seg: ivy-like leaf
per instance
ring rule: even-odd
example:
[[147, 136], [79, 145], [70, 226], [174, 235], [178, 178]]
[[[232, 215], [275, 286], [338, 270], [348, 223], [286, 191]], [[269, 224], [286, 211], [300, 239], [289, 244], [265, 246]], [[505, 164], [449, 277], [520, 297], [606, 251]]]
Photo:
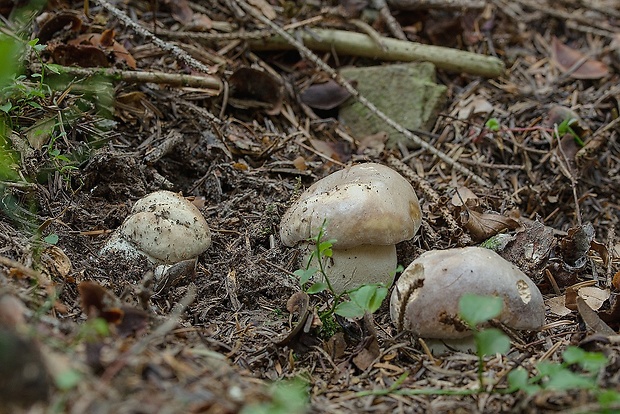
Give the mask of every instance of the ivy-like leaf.
[[475, 334], [475, 340], [477, 347], [478, 354], [484, 355], [505, 354], [510, 350], [510, 338], [499, 329], [491, 328], [480, 331]]
[[321, 282], [317, 282], [312, 285], [306, 292], [308, 294], [315, 294], [323, 291], [327, 289], [328, 285], [325, 283]]
[[607, 364], [608, 360], [601, 352], [588, 352], [578, 347], [573, 346], [569, 346], [562, 354], [564, 361], [568, 364], [577, 364], [585, 370], [591, 373], [596, 373]]
[[303, 269], [298, 269], [293, 272], [294, 275], [299, 278], [299, 282], [301, 286], [302, 286], [309, 281], [312, 276], [318, 271], [318, 269], [313, 267], [309, 267], [311, 268]]
[[334, 311], [335, 314], [342, 316], [346, 318], [354, 319], [359, 318], [363, 316], [365, 311], [357, 303], [350, 301], [342, 302], [337, 305]]
[[529, 395], [533, 395], [540, 391], [541, 387], [536, 384], [532, 384], [530, 380], [528, 371], [521, 367], [520, 367], [510, 371], [507, 378], [508, 380], [509, 387], [507, 391], [510, 393], [515, 392], [520, 390], [525, 392]]
[[503, 300], [499, 297], [475, 295], [476, 294], [465, 294], [460, 298], [459, 305], [459, 314], [461, 318], [473, 328], [480, 324], [498, 316], [501, 312], [503, 307]]

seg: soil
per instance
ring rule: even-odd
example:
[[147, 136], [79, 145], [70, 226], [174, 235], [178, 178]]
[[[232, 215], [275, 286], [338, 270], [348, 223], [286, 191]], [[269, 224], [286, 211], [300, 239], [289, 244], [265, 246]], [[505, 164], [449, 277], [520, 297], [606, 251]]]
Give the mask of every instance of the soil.
[[[438, 70], [437, 81], [448, 87], [448, 103], [429, 132], [418, 131], [424, 140], [492, 185], [482, 186], [423, 149], [404, 146], [388, 149], [375, 142], [364, 146], [337, 121], [337, 110], [313, 111], [300, 102], [299, 91], [325, 75], [296, 51], [250, 52], [242, 33], [267, 27], [241, 10], [236, 2], [160, 3], [155, 15], [149, 3], [127, 2], [116, 5], [148, 31], [155, 27], [164, 41], [173, 41], [166, 29], [180, 33], [192, 23], [212, 34], [225, 25], [231, 37], [205, 43], [191, 38], [174, 38], [183, 49], [212, 69], [215, 77], [226, 80], [239, 68], [252, 67], [275, 72], [283, 86], [280, 100], [231, 96], [203, 88], [170, 86], [154, 83], [89, 83], [39, 99], [11, 124], [24, 143], [28, 127], [69, 107], [79, 108], [79, 115], [53, 143], [60, 154], [71, 154], [71, 169], [53, 154], [51, 144], [20, 151], [20, 179], [1, 182], [0, 233], [0, 334], [16, 351], [6, 353], [0, 371], [0, 398], [5, 412], [139, 413], [192, 412], [291, 412], [270, 385], [274, 380], [300, 378], [307, 384], [308, 412], [593, 412], [599, 409], [597, 397], [602, 389], [618, 389], [619, 341], [597, 322], [617, 332], [620, 319], [614, 315], [620, 265], [616, 231], [620, 226], [620, 147], [617, 122], [620, 99], [620, 14], [617, 3], [564, 1], [559, 4], [489, 1], [483, 9], [406, 11], [392, 10], [410, 40], [498, 56], [508, 67], [503, 76], [493, 79]], [[390, 319], [387, 300], [371, 318], [338, 321], [333, 336], [316, 327], [280, 343], [297, 326], [299, 313], [287, 311], [287, 300], [300, 289], [292, 273], [299, 267], [299, 250], [281, 245], [278, 222], [292, 201], [313, 182], [348, 165], [371, 161], [390, 165], [412, 181], [422, 205], [424, 223], [415, 238], [397, 245], [398, 259], [405, 267], [426, 250], [476, 245], [499, 232], [515, 237], [503, 254], [522, 268], [539, 286], [546, 299], [564, 296], [577, 282], [588, 281], [612, 295], [590, 314], [582, 308], [560, 316], [548, 305], [545, 327], [535, 332], [509, 332], [512, 351], [484, 360], [485, 392], [457, 395], [479, 387], [477, 356], [456, 351], [433, 357], [412, 333], [399, 333]], [[148, 260], [130, 263], [98, 254], [111, 232], [122, 224], [137, 199], [161, 188], [181, 193], [199, 207], [212, 231], [212, 246], [170, 280], [157, 279]], [[596, 389], [504, 393], [507, 373], [519, 366], [534, 374], [538, 361], [560, 362], [568, 344], [603, 353], [609, 360], [598, 374]], [[97, 2], [84, 17], [81, 4], [59, 4], [44, 13], [72, 13], [89, 24], [80, 30], [94, 34], [113, 27], [116, 39], [137, 61], [137, 70], [197, 74], [192, 68], [120, 22]], [[317, 25], [355, 31], [355, 12], [333, 2], [253, 4], [276, 12], [279, 26], [318, 16]], [[584, 54], [583, 60], [606, 66], [606, 74], [589, 73], [576, 80], [558, 61], [554, 40]], [[103, 304], [87, 310], [78, 286], [88, 280], [105, 289]], [[320, 56], [333, 67], [375, 65], [383, 62], [328, 53]], [[120, 309], [128, 326], [109, 322], [110, 332], [98, 331], [91, 315]], [[54, 32], [47, 44], [64, 44], [77, 35], [65, 27]], [[324, 293], [310, 296], [310, 306], [322, 311], [331, 305], [333, 297]], [[566, 118], [574, 118], [573, 134], [553, 132]], [[378, 17], [373, 29], [391, 37], [386, 21]], [[107, 54], [112, 66], [127, 68], [127, 60]], [[540, 258], [523, 262], [527, 243]], [[427, 396], [385, 391], [432, 390]], [[40, 59], [52, 63], [52, 53], [43, 51]], [[585, 252], [573, 256], [585, 239]], [[489, 127], [491, 119], [499, 121], [498, 129]]]

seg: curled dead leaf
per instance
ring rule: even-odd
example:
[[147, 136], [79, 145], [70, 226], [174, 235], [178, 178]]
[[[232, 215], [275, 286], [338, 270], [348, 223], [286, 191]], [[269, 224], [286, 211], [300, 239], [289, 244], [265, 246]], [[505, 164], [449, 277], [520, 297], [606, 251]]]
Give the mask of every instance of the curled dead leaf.
[[283, 89], [281, 83], [275, 77], [264, 71], [246, 67], [242, 67], [234, 72], [230, 77], [228, 81], [230, 86], [230, 94], [229, 103], [233, 106], [241, 109], [254, 108], [265, 108], [269, 114], [277, 114], [281, 110], [283, 95]]
[[592, 331], [598, 334], [607, 335], [615, 335], [615, 331], [601, 319], [593, 309], [587, 304], [583, 298], [577, 296], [576, 303], [577, 309], [587, 328]]
[[481, 213], [468, 209], [461, 213], [461, 221], [463, 225], [469, 232], [475, 241], [483, 241], [495, 235], [504, 230], [517, 228], [519, 225], [516, 221], [508, 217], [499, 214], [491, 213]]
[[564, 44], [554, 37], [552, 41], [552, 59], [556, 66], [563, 72], [567, 72], [572, 69], [574, 65], [579, 65], [575, 70], [571, 72], [569, 76], [575, 79], [599, 79], [608, 75], [609, 71], [608, 67], [602, 62], [592, 59], [588, 59], [587, 55]]
[[326, 82], [313, 84], [303, 91], [300, 97], [302, 102], [311, 107], [316, 109], [327, 110], [334, 109], [346, 101], [351, 96], [345, 89], [332, 79], [328, 79]]

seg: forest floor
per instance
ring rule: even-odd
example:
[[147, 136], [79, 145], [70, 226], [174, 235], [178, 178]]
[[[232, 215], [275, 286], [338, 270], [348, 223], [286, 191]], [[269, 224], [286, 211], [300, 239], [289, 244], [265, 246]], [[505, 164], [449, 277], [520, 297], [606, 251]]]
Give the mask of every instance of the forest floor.
[[[620, 409], [620, 303], [616, 302], [620, 287], [620, 8], [617, 1], [523, 0], [462, 1], [463, 7], [407, 10], [400, 1], [390, 2], [391, 23], [368, 1], [321, 2], [247, 1], [259, 9], [251, 14], [244, 1], [158, 2], [93, 2], [86, 11], [83, 4], [57, 0], [46, 9], [19, 15], [12, 2], [2, 2], [2, 33], [10, 38], [40, 39], [24, 47], [25, 75], [2, 87], [3, 146], [0, 191], [0, 412], [161, 413], [433, 412], [593, 412]], [[512, 236], [513, 250], [506, 255], [537, 283], [546, 300], [546, 324], [537, 332], [511, 332], [510, 352], [484, 358], [481, 388], [477, 355], [455, 351], [432, 356], [411, 333], [398, 333], [390, 318], [388, 300], [369, 319], [341, 321], [333, 337], [317, 327], [282, 343], [298, 322], [287, 310], [287, 300], [301, 288], [292, 273], [300, 267], [298, 250], [281, 244], [278, 223], [291, 202], [314, 182], [346, 166], [369, 161], [390, 165], [412, 181], [421, 203], [424, 223], [414, 239], [398, 244], [398, 262], [405, 267], [425, 251], [475, 245], [501, 231]], [[331, 75], [292, 45], [281, 50], [259, 50], [256, 40], [276, 34], [270, 23], [310, 36], [318, 28], [369, 33], [497, 57], [506, 69], [486, 77], [443, 69], [437, 62], [436, 82], [447, 87], [446, 100], [428, 131], [412, 131], [446, 158], [406, 140], [390, 148], [381, 135], [359, 136], [338, 120], [338, 98], [321, 96], [314, 110], [302, 103], [310, 85], [322, 85]], [[137, 199], [161, 188], [181, 193], [199, 207], [212, 231], [212, 246], [174, 280], [157, 278], [149, 262], [129, 263], [98, 255], [111, 232], [122, 224]], [[331, 68], [389, 65], [386, 61], [328, 51], [317, 54]], [[595, 372], [565, 359], [564, 351], [572, 344], [605, 359]], [[553, 374], [541, 372], [543, 361], [582, 380], [554, 387]], [[86, 66], [82, 72], [55, 76], [48, 63]], [[130, 79], [131, 72], [164, 72], [173, 76], [167, 84], [152, 78]], [[324, 293], [309, 298], [318, 311], [331, 305], [332, 297]], [[506, 379], [519, 366], [529, 377], [517, 388]], [[94, 73], [101, 65], [117, 70], [113, 77]], [[191, 84], [173, 85], [182, 74], [196, 77]], [[601, 299], [583, 303], [576, 298], [590, 295]], [[401, 96], [403, 107], [416, 97]], [[345, 93], [337, 84], [330, 93]], [[458, 188], [468, 208], [455, 195]]]

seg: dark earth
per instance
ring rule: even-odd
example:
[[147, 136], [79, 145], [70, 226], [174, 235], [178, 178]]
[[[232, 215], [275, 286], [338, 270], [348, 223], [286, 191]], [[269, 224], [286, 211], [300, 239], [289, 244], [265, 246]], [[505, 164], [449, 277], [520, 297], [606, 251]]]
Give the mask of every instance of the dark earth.
[[[273, 31], [236, 1], [118, 2], [113, 4], [140, 26], [208, 67], [216, 85], [224, 79], [228, 87], [187, 86], [96, 76], [96, 68], [206, 76], [183, 60], [118, 20], [100, 0], [86, 5], [57, 0], [20, 15], [25, 5], [1, 0], [2, 34], [47, 45], [37, 54], [25, 46], [19, 60], [26, 76], [3, 88], [3, 138], [3, 163], [10, 166], [0, 179], [0, 413], [219, 413], [384, 412], [405, 413], [526, 412], [618, 412], [620, 408], [619, 368], [620, 284], [620, 127], [620, 4], [616, 1], [463, 1], [456, 7], [426, 5], [411, 11], [399, 2], [388, 3], [397, 28], [410, 40], [499, 57], [506, 67], [500, 76], [487, 78], [437, 69], [437, 83], [447, 86], [446, 102], [429, 131], [413, 131], [425, 141], [491, 185], [485, 187], [421, 147], [405, 144], [385, 148], [382, 139], [351, 135], [338, 118], [338, 102], [329, 109], [309, 108], [299, 98], [305, 89], [330, 77], [297, 51], [252, 51], [245, 35], [258, 30]], [[546, 325], [536, 332], [505, 331], [512, 340], [509, 354], [485, 357], [483, 390], [479, 388], [477, 355], [454, 351], [432, 357], [413, 334], [397, 332], [390, 318], [387, 299], [375, 314], [355, 321], [342, 318], [293, 336], [300, 312], [288, 313], [287, 300], [300, 289], [292, 272], [300, 267], [300, 252], [279, 242], [279, 221], [291, 202], [313, 182], [348, 165], [371, 161], [391, 166], [412, 182], [421, 202], [424, 222], [414, 239], [398, 244], [398, 261], [405, 267], [424, 251], [476, 245], [501, 232], [513, 237], [501, 254], [521, 268], [538, 285], [547, 301]], [[196, 261], [158, 280], [149, 261], [128, 262], [98, 254], [111, 232], [123, 223], [136, 200], [160, 188], [181, 193], [199, 207], [212, 231], [212, 245]], [[373, 32], [394, 38], [391, 27], [372, 2], [295, 1], [249, 1], [280, 27], [296, 22], [305, 27], [360, 31], [359, 19], [365, 19]], [[534, 377], [539, 361], [562, 362], [562, 352], [571, 344], [606, 356], [606, 362], [595, 375], [595, 386], [507, 392], [507, 373], [522, 366]], [[332, 68], [388, 64], [377, 60], [325, 52], [316, 52]], [[47, 70], [43, 89], [32, 76], [48, 63], [85, 67], [86, 74], [55, 76]], [[597, 307], [576, 299], [581, 281], [608, 295]], [[93, 45], [69, 43], [79, 36], [103, 33], [109, 28], [115, 31]], [[309, 306], [320, 312], [332, 305], [332, 295], [311, 295]], [[573, 304], [566, 314], [559, 314], [550, 299], [560, 297]], [[203, 40], [183, 36], [184, 31], [226, 35]], [[611, 390], [609, 411], [602, 411], [600, 394]], [[20, 84], [29, 90], [45, 90], [39, 96], [18, 91]], [[243, 68], [254, 68], [236, 80], [231, 75]], [[579, 376], [588, 374], [575, 365], [568, 367]], [[33, 134], [33, 125], [49, 133]]]

